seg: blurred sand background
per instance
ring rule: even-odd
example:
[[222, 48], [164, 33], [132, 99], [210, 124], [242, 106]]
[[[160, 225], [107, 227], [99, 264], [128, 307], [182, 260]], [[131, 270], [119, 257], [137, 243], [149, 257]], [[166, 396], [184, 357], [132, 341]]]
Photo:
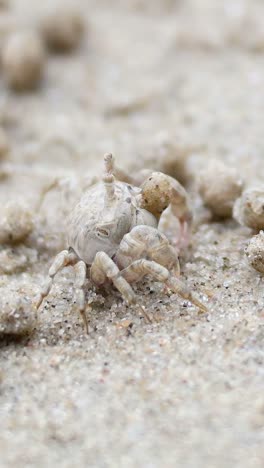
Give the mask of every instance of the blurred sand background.
[[[203, 468], [260, 468], [264, 466], [263, 277], [248, 266], [243, 252], [251, 232], [232, 221], [222, 223], [196, 224], [191, 247], [182, 260], [182, 278], [206, 300], [205, 293], [210, 293], [209, 314], [199, 315], [196, 309], [176, 296], [164, 295], [162, 285], [146, 281], [137, 288], [139, 302], [155, 314], [157, 322], [147, 326], [134, 310], [125, 305], [117, 292], [111, 289], [107, 295], [98, 294], [87, 284], [87, 301], [92, 301], [93, 309], [90, 315], [90, 336], [84, 335], [82, 322], [72, 305], [73, 273], [71, 267], [60, 274], [46, 304], [41, 310], [34, 332], [19, 339], [2, 335], [0, 344], [0, 467], [50, 467]], [[35, 230], [26, 243], [7, 251], [3, 245], [0, 252], [1, 300], [8, 300], [16, 294], [24, 295], [29, 304], [33, 303], [54, 256], [64, 245], [65, 215], [83, 188], [102, 172], [102, 153], [112, 151], [121, 167], [129, 168], [135, 160], [141, 161], [147, 149], [162, 133], [188, 153], [188, 165], [193, 177], [214, 157], [238, 168], [248, 186], [264, 180], [264, 131], [264, 2], [256, 0], [157, 0], [150, 2], [146, 0], [75, 0], [82, 10], [86, 25], [85, 36], [80, 48], [72, 54], [49, 55], [41, 88], [33, 93], [19, 94], [9, 91], [0, 72], [0, 123], [7, 134], [11, 150], [6, 163], [15, 170], [0, 179], [0, 201], [26, 200], [35, 211], [41, 190], [57, 176], [63, 179], [62, 187], [49, 193], [35, 217]], [[12, 0], [8, 8], [0, 11], [0, 42], [14, 28], [36, 28], [45, 6], [34, 0]], [[194, 183], [190, 187], [195, 206], [199, 204]]]

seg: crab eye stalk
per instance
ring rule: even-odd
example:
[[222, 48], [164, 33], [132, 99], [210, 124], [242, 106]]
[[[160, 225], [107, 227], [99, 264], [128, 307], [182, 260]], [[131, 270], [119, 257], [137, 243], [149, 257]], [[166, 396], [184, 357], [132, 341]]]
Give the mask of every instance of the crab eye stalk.
[[103, 177], [103, 180], [105, 188], [105, 202], [108, 206], [115, 197], [115, 179], [113, 174], [114, 168], [114, 161], [113, 157], [111, 153], [108, 153], [104, 155], [104, 157], [105, 173]]

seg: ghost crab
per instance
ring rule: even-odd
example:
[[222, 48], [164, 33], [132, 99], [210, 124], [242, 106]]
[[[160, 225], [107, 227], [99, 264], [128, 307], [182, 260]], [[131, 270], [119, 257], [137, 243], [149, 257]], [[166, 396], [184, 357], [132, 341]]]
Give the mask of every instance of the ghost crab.
[[[64, 267], [68, 265], [73, 265], [75, 270], [75, 302], [83, 318], [88, 333], [88, 325], [85, 312], [85, 300], [84, 287], [87, 274], [87, 267], [90, 267], [90, 279], [97, 286], [101, 286], [107, 281], [111, 281], [129, 305], [136, 304], [136, 296], [130, 284], [140, 280], [148, 274], [155, 281], [162, 282], [171, 290], [194, 304], [203, 311], [207, 310], [205, 306], [192, 291], [179, 280], [180, 269], [177, 251], [170, 244], [166, 236], [158, 231], [158, 222], [161, 214], [170, 204], [172, 213], [180, 222], [181, 226], [179, 244], [185, 244], [192, 217], [187, 194], [184, 188], [174, 179], [162, 173], [154, 172], [138, 187], [116, 180], [114, 174], [119, 172], [115, 169], [112, 154], [106, 154], [104, 158], [105, 172], [101, 182], [91, 187], [83, 196], [70, 216], [68, 226], [68, 249], [61, 252], [57, 255], [49, 270], [49, 277], [38, 298], [37, 308], [39, 308], [43, 300], [48, 294], [52, 286], [55, 275]], [[151, 318], [143, 308], [138, 305], [146, 321], [150, 322]]]

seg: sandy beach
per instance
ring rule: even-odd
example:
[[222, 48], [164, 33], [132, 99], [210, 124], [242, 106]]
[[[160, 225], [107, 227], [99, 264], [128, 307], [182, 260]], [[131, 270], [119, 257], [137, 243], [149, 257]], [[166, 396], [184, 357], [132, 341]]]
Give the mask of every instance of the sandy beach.
[[[217, 159], [238, 170], [247, 188], [264, 182], [263, 108], [264, 104], [264, 40], [263, 25], [264, 3], [257, 0], [189, 0], [167, 1], [76, 0], [85, 22], [84, 36], [79, 48], [68, 54], [47, 54], [43, 80], [36, 91], [23, 93], [10, 90], [0, 67], [0, 126], [8, 139], [9, 153], [0, 160], [0, 206], [10, 202], [27, 204], [35, 226], [25, 240], [14, 245], [0, 244], [0, 466], [4, 468], [80, 467], [99, 468], [262, 468], [264, 463], [264, 374], [263, 367], [264, 315], [263, 276], [248, 265], [244, 250], [253, 232], [231, 219], [220, 221], [212, 219], [197, 192], [196, 178], [211, 159]], [[58, 275], [50, 294], [36, 316], [34, 304], [55, 255], [66, 246], [67, 215], [85, 190], [102, 177], [104, 152], [112, 152], [118, 165], [125, 170], [142, 167], [150, 146], [155, 153], [161, 134], [186, 155], [186, 187], [191, 197], [194, 214], [194, 227], [189, 248], [180, 254], [181, 278], [208, 307], [208, 313], [200, 314], [196, 307], [176, 295], [165, 292], [162, 284], [147, 279], [134, 287], [140, 304], [154, 317], [153, 324], [145, 324], [136, 307], [128, 307], [114, 287], [98, 292], [88, 279], [86, 293], [90, 333], [86, 336], [81, 318], [73, 302], [73, 267], [66, 268]], [[7, 35], [18, 29], [37, 29], [44, 7], [33, 0], [14, 0], [0, 10], [0, 49]], [[175, 235], [169, 219], [162, 227], [172, 241]], [[41, 201], [41, 195], [49, 186], [53, 187]]]

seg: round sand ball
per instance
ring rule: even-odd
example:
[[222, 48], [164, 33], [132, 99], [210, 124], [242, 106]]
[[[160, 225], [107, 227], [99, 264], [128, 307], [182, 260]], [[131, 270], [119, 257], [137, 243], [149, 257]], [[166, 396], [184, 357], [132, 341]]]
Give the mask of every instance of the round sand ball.
[[0, 8], [7, 8], [9, 5], [9, 1], [7, 0], [0, 0]]
[[8, 154], [10, 149], [9, 144], [6, 133], [4, 131], [0, 126], [0, 159], [4, 159]]
[[222, 218], [227, 218], [231, 216], [235, 200], [240, 196], [243, 188], [243, 182], [236, 170], [225, 165], [218, 161], [214, 161], [205, 169], [201, 173], [198, 180], [198, 189], [204, 203], [211, 211], [216, 216]]
[[1, 208], [0, 215], [0, 243], [14, 244], [22, 241], [32, 232], [34, 225], [32, 216], [32, 212], [21, 202], [10, 202]]
[[35, 32], [23, 32], [15, 32], [9, 37], [3, 47], [2, 54], [2, 58], [3, 72], [7, 82], [12, 89], [19, 90], [27, 90], [35, 88], [39, 83], [43, 75], [45, 59], [45, 52], [43, 43], [40, 37]]
[[171, 177], [159, 172], [153, 172], [144, 182], [141, 187], [142, 191], [141, 194], [142, 198], [141, 203], [141, 207], [153, 214], [158, 219], [159, 219], [164, 210], [171, 204], [173, 213], [175, 213], [178, 218], [184, 218], [187, 220], [191, 221], [192, 215], [189, 203], [188, 195], [182, 185], [177, 181]]
[[14, 335], [21, 336], [30, 333], [36, 325], [36, 311], [31, 298], [23, 293], [22, 294], [16, 291], [6, 289], [1, 291], [0, 300], [0, 335]]
[[234, 206], [233, 215], [236, 220], [242, 225], [246, 226], [256, 231], [264, 230], [264, 185], [263, 187], [247, 189], [242, 195], [236, 202]]
[[84, 31], [84, 22], [80, 11], [72, 6], [68, 6], [64, 5], [58, 6], [49, 12], [42, 20], [41, 30], [45, 41], [47, 45], [51, 50], [65, 52], [70, 51], [78, 47], [82, 38]]
[[245, 251], [250, 265], [256, 270], [262, 273], [264, 273], [264, 233], [262, 230], [258, 235], [254, 236], [250, 241]]
[[164, 174], [159, 172], [153, 172], [150, 177], [147, 178], [142, 185], [142, 207], [153, 214], [158, 220], [162, 213], [168, 206], [170, 202], [170, 195], [171, 189], [170, 178]]

